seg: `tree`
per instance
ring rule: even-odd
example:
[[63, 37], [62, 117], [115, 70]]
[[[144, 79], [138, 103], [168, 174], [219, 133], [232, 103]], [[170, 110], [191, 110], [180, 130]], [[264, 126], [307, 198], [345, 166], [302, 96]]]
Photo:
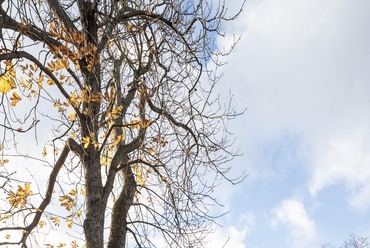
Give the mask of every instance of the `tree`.
[[[216, 39], [222, 35], [221, 23], [236, 19], [240, 12], [229, 16], [224, 2], [200, 0], [119, 0], [0, 0], [1, 48], [0, 52], [1, 70], [0, 84], [1, 100], [1, 186], [3, 192], [0, 210], [2, 224], [0, 234], [2, 245], [18, 244], [24, 247], [42, 246], [42, 233], [47, 234], [64, 223], [78, 234], [88, 248], [114, 248], [131, 246], [140, 247], [154, 247], [158, 235], [169, 247], [199, 247], [216, 217], [209, 209], [218, 202], [211, 194], [221, 178], [235, 184], [243, 179], [244, 175], [234, 179], [228, 177], [229, 166], [224, 164], [239, 154], [232, 149], [232, 141], [226, 127], [227, 121], [239, 115], [227, 104], [225, 108], [212, 93], [219, 78], [217, 68], [222, 65], [218, 59], [231, 51], [217, 49]], [[78, 241], [72, 241], [72, 247], [78, 247]], [[47, 180], [38, 174], [47, 175]]]
[[[369, 248], [369, 245], [368, 238], [363, 237], [352, 234], [351, 234], [349, 239], [344, 242], [340, 247], [341, 248]], [[333, 248], [335, 247], [330, 244], [326, 244], [322, 245], [322, 248]]]

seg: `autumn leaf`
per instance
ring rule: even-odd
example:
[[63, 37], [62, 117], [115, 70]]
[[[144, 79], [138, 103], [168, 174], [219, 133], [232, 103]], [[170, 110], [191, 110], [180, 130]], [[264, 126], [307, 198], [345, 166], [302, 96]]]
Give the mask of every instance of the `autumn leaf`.
[[76, 241], [74, 239], [71, 243], [71, 248], [78, 248], [79, 247]]
[[87, 192], [85, 187], [84, 186], [81, 190], [81, 194], [85, 196], [87, 195]]
[[68, 211], [71, 211], [74, 206], [76, 205], [76, 201], [73, 199], [72, 198], [72, 197], [68, 195], [64, 195], [64, 196], [59, 197], [59, 201], [62, 202], [61, 205], [61, 206], [65, 207]]
[[108, 162], [106, 157], [103, 157], [101, 160], [101, 165], [105, 166], [108, 165]]
[[77, 107], [80, 103], [80, 97], [78, 96], [76, 92], [73, 92], [70, 97], [69, 101], [72, 105], [73, 106]]
[[45, 225], [46, 224], [45, 221], [41, 221], [37, 224], [41, 227], [39, 228], [43, 228]]
[[8, 78], [7, 78], [3, 76], [1, 76], [0, 79], [0, 91], [1, 93], [5, 93], [9, 92], [12, 88], [11, 84]]
[[2, 159], [4, 160], [0, 160], [0, 167], [5, 165], [5, 164], [9, 162], [9, 160], [7, 159]]
[[134, 29], [134, 25], [132, 23], [128, 23], [127, 25], [127, 29], [128, 31], [132, 31]]
[[84, 148], [88, 148], [88, 147], [90, 143], [90, 137], [83, 137], [82, 140], [83, 145], [84, 143]]
[[33, 193], [32, 192], [30, 189], [30, 184], [28, 183], [25, 184], [24, 193], [28, 196], [32, 196]]
[[77, 193], [77, 189], [72, 189], [69, 193], [69, 194], [74, 196], [77, 195], [78, 191]]
[[52, 222], [53, 222], [55, 226], [60, 226], [60, 219], [57, 217], [52, 217], [50, 218]]
[[68, 219], [67, 217], [66, 222], [68, 228], [72, 228], [73, 224], [73, 219], [69, 218]]
[[151, 122], [151, 121], [146, 119], [142, 119], [141, 122], [141, 124], [142, 128], [146, 128], [146, 127], [150, 126]]
[[45, 157], [46, 157], [47, 153], [47, 151], [45, 147], [44, 147], [42, 152], [42, 156]]
[[144, 186], [146, 182], [144, 178], [144, 171], [143, 167], [140, 167], [138, 171], [137, 172], [136, 176], [136, 180], [139, 185]]
[[11, 98], [10, 96], [11, 104], [12, 106], [16, 106], [16, 105], [21, 99], [19, 95], [15, 92], [13, 92]]
[[147, 150], [149, 154], [153, 155], [157, 155], [158, 152], [152, 148], [150, 146]]
[[77, 116], [76, 112], [73, 110], [68, 114], [68, 116], [67, 117], [69, 121], [75, 121]]
[[19, 208], [23, 208], [27, 202], [28, 201], [28, 197], [33, 195], [31, 194], [33, 194], [31, 190], [30, 185], [29, 183], [26, 183], [24, 187], [18, 185], [18, 188], [16, 192], [10, 191], [7, 198], [8, 202], [14, 207]]
[[48, 79], [47, 82], [48, 85], [54, 85], [54, 80], [50, 79]]
[[54, 30], [56, 26], [56, 25], [55, 21], [51, 21], [49, 26], [50, 30]]
[[80, 217], [81, 216], [83, 212], [81, 208], [80, 210], [77, 211], [77, 216]]

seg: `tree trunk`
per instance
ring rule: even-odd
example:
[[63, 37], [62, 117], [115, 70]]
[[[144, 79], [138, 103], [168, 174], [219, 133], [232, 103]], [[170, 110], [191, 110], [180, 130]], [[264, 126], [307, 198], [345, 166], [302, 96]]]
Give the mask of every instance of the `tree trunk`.
[[130, 166], [126, 165], [120, 172], [121, 180], [122, 178], [123, 185], [122, 189], [118, 198], [115, 202], [113, 206], [112, 215], [108, 248], [123, 248], [126, 246], [127, 226], [127, 217], [129, 209], [132, 204], [136, 189], [136, 182]]
[[104, 217], [106, 205], [106, 202], [103, 197], [103, 188], [101, 176], [100, 171], [100, 161], [98, 152], [94, 151], [94, 149], [90, 148], [87, 155], [83, 159], [83, 165], [85, 169], [86, 191], [86, 217], [83, 226], [86, 240], [87, 248], [103, 248], [104, 244]]

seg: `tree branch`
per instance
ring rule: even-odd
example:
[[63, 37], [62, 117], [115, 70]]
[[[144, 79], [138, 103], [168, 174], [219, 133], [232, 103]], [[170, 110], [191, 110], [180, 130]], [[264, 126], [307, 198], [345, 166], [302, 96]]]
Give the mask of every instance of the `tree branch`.
[[[37, 59], [34, 56], [27, 52], [23, 51], [16, 51], [18, 52], [13, 52], [2, 54], [0, 54], [0, 61], [14, 59], [25, 58], [36, 64], [45, 74], [53, 80], [60, 91], [65, 98], [69, 101], [70, 101], [70, 97], [63, 87], [61, 82], [57, 79], [51, 71], [47, 68]], [[72, 105], [78, 116], [81, 117], [83, 116], [78, 107]]]
[[60, 4], [58, 0], [49, 0], [46, 2], [50, 5], [49, 6], [53, 11], [59, 18], [62, 22], [68, 31], [72, 31], [72, 32], [77, 30], [76, 26], [74, 24], [71, 19], [68, 15], [65, 10]]
[[42, 215], [49, 204], [51, 200], [54, 188], [58, 174], [64, 163], [68, 155], [71, 150], [75, 151], [78, 150], [78, 144], [71, 138], [67, 140], [67, 141], [53, 169], [50, 174], [48, 182], [47, 188], [44, 199], [36, 210], [35, 217], [34, 215], [32, 222], [28, 226], [24, 227], [17, 227], [11, 228], [7, 227], [3, 228], [0, 228], [0, 232], [8, 230], [23, 230], [23, 233], [21, 239], [18, 243], [13, 244], [20, 244], [24, 247], [27, 247], [26, 242], [28, 237], [32, 231], [38, 224], [40, 220]]

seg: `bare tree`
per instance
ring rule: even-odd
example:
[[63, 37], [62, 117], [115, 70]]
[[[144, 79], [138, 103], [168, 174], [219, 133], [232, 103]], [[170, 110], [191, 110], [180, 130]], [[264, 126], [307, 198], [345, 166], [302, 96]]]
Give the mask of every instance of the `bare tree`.
[[[345, 241], [344, 242], [340, 247], [341, 248], [369, 248], [369, 245], [368, 238], [351, 234], [349, 239]], [[334, 248], [336, 247], [330, 244], [325, 244], [320, 247], [325, 248]]]
[[[170, 247], [201, 247], [216, 217], [210, 210], [218, 202], [211, 194], [222, 178], [237, 184], [244, 176], [232, 179], [226, 175], [230, 168], [224, 164], [239, 154], [232, 150], [232, 141], [225, 122], [239, 115], [228, 105], [224, 106], [211, 94], [220, 77], [217, 73], [219, 57], [227, 55], [230, 51], [217, 49], [216, 38], [223, 36], [221, 23], [236, 19], [240, 12], [229, 15], [224, 1], [205, 0], [0, 0], [1, 47], [0, 51], [1, 71], [0, 83], [1, 101], [1, 175], [3, 192], [0, 205], [1, 224], [0, 231], [1, 245], [17, 244], [24, 247], [43, 246], [38, 235], [49, 226], [46, 236], [64, 220], [68, 227], [77, 230], [88, 248], [156, 247], [154, 240], [159, 238]], [[42, 183], [37, 174], [47, 172], [49, 178]], [[34, 149], [24, 149], [27, 141]], [[78, 247], [78, 241], [72, 241], [72, 247]], [[37, 171], [27, 164], [36, 164]]]

